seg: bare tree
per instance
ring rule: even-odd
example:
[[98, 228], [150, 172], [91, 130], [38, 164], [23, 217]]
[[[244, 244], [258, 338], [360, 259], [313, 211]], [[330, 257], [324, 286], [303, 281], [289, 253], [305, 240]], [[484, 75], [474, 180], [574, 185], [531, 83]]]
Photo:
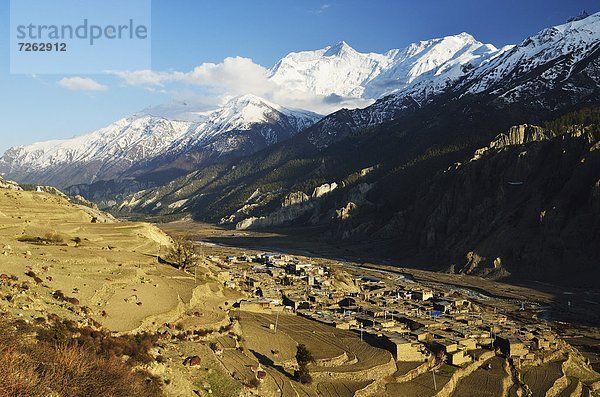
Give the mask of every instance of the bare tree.
[[167, 259], [177, 265], [179, 269], [184, 270], [184, 271], [192, 268], [196, 266], [199, 259], [195, 251], [195, 248], [193, 244], [190, 240], [183, 238], [173, 238], [174, 242], [168, 253]]
[[435, 356], [437, 366], [438, 365], [440, 365], [446, 362], [448, 358], [448, 356], [445, 351], [439, 350]]

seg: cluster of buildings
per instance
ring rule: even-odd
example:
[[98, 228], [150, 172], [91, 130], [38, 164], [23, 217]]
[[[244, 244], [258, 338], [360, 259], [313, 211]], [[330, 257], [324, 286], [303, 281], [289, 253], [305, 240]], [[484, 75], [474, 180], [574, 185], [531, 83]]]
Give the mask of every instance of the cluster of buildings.
[[424, 361], [435, 355], [453, 365], [460, 366], [470, 362], [485, 350], [493, 349], [514, 360], [517, 365], [523, 365], [557, 348], [557, 338], [544, 324], [524, 325], [492, 308], [489, 302], [483, 306], [473, 298], [449, 287], [434, 289], [398, 275], [382, 274], [380, 278], [362, 274], [360, 269], [336, 267], [336, 272], [346, 272], [345, 282], [341, 282], [328, 266], [306, 263], [285, 255], [262, 254], [227, 258], [229, 280], [224, 283], [227, 287], [248, 291], [252, 297], [238, 303], [240, 310], [269, 313], [287, 311], [338, 328], [355, 331], [367, 343], [390, 351], [396, 360], [409, 362]]

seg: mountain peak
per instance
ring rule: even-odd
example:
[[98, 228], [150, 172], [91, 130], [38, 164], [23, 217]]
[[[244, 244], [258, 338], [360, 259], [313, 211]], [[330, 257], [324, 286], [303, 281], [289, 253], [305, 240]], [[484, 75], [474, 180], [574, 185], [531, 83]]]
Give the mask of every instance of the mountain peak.
[[477, 41], [474, 36], [466, 32], [462, 32], [456, 35], [452, 36], [451, 36], [462, 40], [466, 42], [473, 42]]
[[589, 15], [586, 10], [582, 10], [579, 15], [572, 17], [571, 17], [567, 19], [567, 23], [582, 20], [588, 17]]
[[[383, 53], [364, 53], [357, 51], [344, 41], [313, 51], [306, 51], [290, 53], [279, 61], [270, 71], [269, 79], [291, 90], [314, 92], [318, 95], [327, 96], [334, 94], [338, 96], [354, 98], [376, 99], [394, 93], [411, 89], [415, 84], [422, 82], [420, 91], [432, 93], [444, 89], [449, 83], [461, 77], [467, 69], [461, 66], [468, 64], [473, 68], [492, 56], [498, 51], [493, 45], [480, 43], [470, 34], [464, 32], [456, 35], [427, 40], [411, 44], [402, 49], [393, 49]], [[435, 80], [431, 85], [426, 82], [429, 78]]]
[[324, 56], [338, 56], [348, 52], [356, 52], [353, 48], [344, 41], [342, 40], [335, 44], [335, 45], [327, 47], [327, 51], [325, 52]]
[[[545, 65], [552, 61], [557, 61], [552, 69], [545, 72], [546, 77], [562, 75], [564, 80], [577, 70], [568, 65], [574, 64], [589, 56], [598, 46], [598, 39], [600, 35], [600, 12], [586, 17], [586, 12], [582, 12], [579, 17], [571, 18], [571, 21], [564, 24], [546, 28], [522, 41], [517, 45], [505, 51], [471, 75], [469, 93], [478, 93], [487, 90], [496, 85], [505, 85], [515, 71], [522, 74], [533, 70], [541, 65]], [[506, 96], [505, 100], [513, 100], [523, 94], [517, 90], [527, 91], [527, 87], [523, 85], [511, 90], [511, 99]], [[560, 61], [562, 59], [568, 59], [567, 63]]]
[[238, 111], [248, 107], [260, 107], [264, 108], [269, 107], [278, 110], [282, 107], [254, 94], [245, 94], [233, 98], [226, 102], [222, 109], [237, 109]]

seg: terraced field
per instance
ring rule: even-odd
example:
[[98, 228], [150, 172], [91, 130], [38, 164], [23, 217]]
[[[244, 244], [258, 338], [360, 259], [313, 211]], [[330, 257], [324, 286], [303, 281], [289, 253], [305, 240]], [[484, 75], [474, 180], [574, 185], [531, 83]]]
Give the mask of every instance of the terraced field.
[[449, 381], [453, 371], [452, 367], [443, 366], [441, 370], [436, 371], [435, 378], [437, 388], [434, 388], [434, 384], [433, 375], [430, 371], [423, 374], [410, 381], [401, 383], [390, 383], [385, 386], [385, 391], [379, 394], [378, 397], [398, 396], [407, 397], [430, 397], [435, 395]]
[[396, 363], [397, 369], [396, 373], [394, 373], [393, 377], [398, 377], [404, 375], [412, 370], [416, 369], [418, 367], [424, 363], [422, 362], [398, 362]]
[[532, 393], [532, 397], [545, 397], [547, 391], [551, 388], [555, 381], [563, 375], [561, 366], [564, 360], [560, 361], [555, 361], [542, 365], [533, 367], [524, 372], [523, 377], [524, 382], [528, 385]]
[[[493, 357], [470, 375], [460, 381], [452, 397], [470, 397], [474, 396], [483, 397], [496, 397], [502, 389], [502, 381], [507, 375], [503, 368], [504, 359], [498, 357]], [[488, 364], [491, 364], [491, 369], [488, 369]]]
[[318, 384], [317, 389], [320, 395], [324, 397], [353, 397], [357, 391], [367, 386], [370, 382], [365, 381], [361, 382], [323, 382]]
[[244, 345], [251, 350], [257, 352], [270, 360], [274, 363], [280, 363], [294, 359], [296, 352], [296, 342], [284, 332], [280, 332], [274, 333], [266, 322], [256, 318], [257, 314], [244, 312], [236, 312], [236, 317], [240, 318], [243, 331]]
[[[373, 347], [363, 341], [353, 332], [338, 329], [298, 316], [285, 314], [279, 315], [277, 336], [269, 329], [269, 325], [275, 323], [276, 315], [237, 312], [245, 337], [252, 343], [259, 353], [269, 357], [274, 349], [279, 350], [280, 359], [287, 357], [292, 358], [295, 353], [297, 344], [305, 344], [316, 360], [334, 360], [335, 364], [312, 367], [311, 372], [316, 373], [324, 371], [342, 373], [368, 370], [374, 367], [388, 363], [391, 359], [391, 354], [387, 351]], [[337, 362], [336, 359], [345, 355], [344, 362]], [[255, 343], [256, 339], [261, 339], [260, 343]]]
[[268, 374], [270, 379], [274, 381], [276, 385], [275, 389], [279, 392], [275, 394], [282, 397], [317, 397], [318, 395], [315, 391], [310, 388], [299, 383], [291, 380], [291, 379], [275, 369], [271, 368], [267, 368], [266, 371]]
[[235, 379], [247, 384], [255, 378], [254, 372], [251, 370], [251, 366], [256, 364], [257, 362], [240, 351], [238, 350], [225, 350], [222, 355], [221, 361]]

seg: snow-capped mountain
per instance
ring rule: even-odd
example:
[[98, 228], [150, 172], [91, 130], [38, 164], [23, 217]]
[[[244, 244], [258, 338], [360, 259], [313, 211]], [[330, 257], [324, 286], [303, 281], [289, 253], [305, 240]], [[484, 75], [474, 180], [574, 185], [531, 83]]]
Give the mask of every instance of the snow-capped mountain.
[[[500, 97], [505, 101], [510, 102], [528, 95], [535, 96], [539, 94], [541, 89], [545, 90], [558, 88], [576, 90], [575, 86], [561, 87], [571, 76], [585, 68], [591, 63], [598, 63], [598, 51], [600, 51], [600, 12], [590, 16], [583, 14], [578, 17], [570, 19], [568, 23], [548, 28], [514, 46], [472, 72], [463, 86], [467, 87], [467, 93], [472, 94], [484, 92], [489, 92]], [[596, 71], [590, 70], [589, 76], [596, 84], [600, 83], [600, 72], [596, 66]], [[535, 77], [523, 82], [523, 76]]]
[[1, 160], [3, 165], [10, 163], [14, 167], [28, 166], [43, 169], [63, 163], [80, 163], [98, 160], [135, 162], [141, 159], [158, 155], [169, 146], [171, 142], [181, 138], [193, 125], [192, 123], [175, 121], [145, 115], [124, 118], [89, 134], [65, 140], [58, 140], [35, 143], [30, 145], [11, 148], [4, 155]]
[[[487, 53], [483, 47], [471, 53], [467, 51], [459, 54], [441, 66], [421, 74], [417, 63], [413, 65], [416, 77], [404, 88], [396, 88], [393, 94], [380, 99], [365, 109], [341, 110], [324, 118], [307, 131], [308, 140], [315, 146], [321, 149], [357, 130], [375, 126], [419, 109], [434, 100], [448, 104], [461, 99], [466, 105], [473, 98], [476, 106], [487, 104], [493, 109], [515, 104], [531, 114], [550, 111], [598, 100], [600, 95], [600, 13], [586, 17], [582, 15], [565, 24], [546, 29], [526, 39], [518, 45], [505, 47], [500, 50]], [[402, 75], [393, 70], [384, 72], [366, 88], [385, 80], [384, 75]], [[487, 55], [475, 59], [471, 56], [478, 51], [484, 51]], [[470, 103], [460, 112], [465, 112], [472, 107]], [[455, 39], [440, 39], [456, 43]], [[469, 41], [463, 33], [462, 38]], [[471, 60], [463, 64], [464, 59]]]
[[397, 53], [394, 58], [394, 64], [390, 69], [386, 70], [366, 86], [365, 95], [376, 98], [391, 94], [401, 95], [403, 94], [410, 95], [417, 100], [423, 100], [441, 92], [474, 69], [494, 58], [506, 49], [499, 50], [491, 44], [484, 44], [478, 41], [472, 35], [464, 32], [458, 35], [424, 41], [410, 45]]
[[333, 94], [348, 97], [362, 97], [366, 85], [383, 71], [391, 67], [393, 63], [394, 50], [384, 54], [368, 53], [364, 54], [356, 51], [346, 43], [342, 41], [332, 46], [328, 46], [320, 50], [312, 51], [292, 52], [280, 60], [270, 71], [270, 79], [275, 82], [292, 90], [304, 91], [326, 96]]
[[332, 95], [348, 97], [377, 99], [393, 93], [419, 94], [422, 98], [438, 93], [467, 73], [498, 54], [499, 50], [491, 44], [483, 44], [467, 33], [462, 33], [457, 35], [417, 42], [401, 49], [393, 49], [383, 54], [358, 52], [344, 42], [318, 50], [291, 53], [279, 61], [270, 71], [270, 79], [293, 90], [306, 91], [325, 96]]
[[209, 114], [206, 118], [192, 129], [181, 139], [174, 142], [167, 152], [188, 150], [209, 145], [216, 146], [221, 154], [237, 149], [231, 140], [233, 131], [249, 131], [255, 129], [260, 130], [261, 137], [264, 141], [265, 147], [277, 143], [312, 125], [322, 117], [314, 113], [302, 110], [291, 110], [275, 104], [252, 94], [248, 94], [230, 100], [226, 105]]
[[122, 119], [89, 134], [70, 139], [43, 142], [11, 148], [0, 158], [0, 171], [9, 177], [25, 183], [44, 183], [61, 187], [123, 177], [130, 171], [140, 172], [145, 166], [156, 167], [163, 165], [153, 161], [160, 158], [164, 162], [173, 162], [181, 155], [192, 152], [210, 152], [209, 158], [217, 158], [225, 154], [232, 156], [251, 153], [290, 137], [318, 120], [321, 116], [305, 111], [296, 111], [284, 108], [252, 95], [247, 95], [230, 100], [220, 108], [205, 116], [198, 117], [199, 122], [171, 120], [142, 112], [136, 115]]

